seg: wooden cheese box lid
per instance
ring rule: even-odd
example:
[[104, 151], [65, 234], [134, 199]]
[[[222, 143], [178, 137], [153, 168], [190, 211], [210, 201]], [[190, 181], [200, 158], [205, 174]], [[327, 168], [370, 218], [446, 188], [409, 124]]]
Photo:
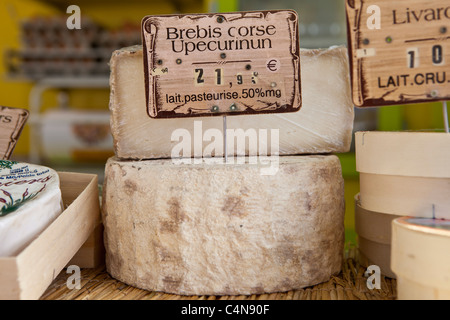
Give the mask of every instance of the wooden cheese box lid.
[[450, 134], [439, 132], [371, 132], [365, 131], [355, 133], [356, 163], [356, 168], [359, 173], [366, 173], [392, 175], [425, 177], [444, 178], [450, 178], [450, 167], [449, 163], [450, 153]]

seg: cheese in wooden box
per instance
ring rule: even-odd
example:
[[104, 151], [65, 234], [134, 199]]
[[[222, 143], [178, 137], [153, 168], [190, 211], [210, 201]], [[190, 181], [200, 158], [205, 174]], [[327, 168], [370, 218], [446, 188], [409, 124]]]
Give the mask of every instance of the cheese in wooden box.
[[94, 252], [92, 256], [89, 252], [78, 252], [101, 223], [98, 189], [98, 180], [97, 175], [67, 172], [58, 172], [62, 198], [65, 208], [63, 212], [50, 223], [30, 242], [18, 252], [6, 257], [0, 257], [0, 299], [38, 299], [68, 263], [72, 261], [80, 267], [86, 267], [86, 265], [80, 265], [90, 263], [90, 267], [98, 261], [98, 252]]

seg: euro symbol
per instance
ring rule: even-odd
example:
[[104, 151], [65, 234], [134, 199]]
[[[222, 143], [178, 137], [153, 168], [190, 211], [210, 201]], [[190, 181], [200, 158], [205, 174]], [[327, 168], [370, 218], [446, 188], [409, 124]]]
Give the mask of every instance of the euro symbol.
[[267, 67], [270, 71], [274, 72], [278, 70], [277, 66], [278, 62], [277, 60], [273, 59], [271, 60], [267, 63]]

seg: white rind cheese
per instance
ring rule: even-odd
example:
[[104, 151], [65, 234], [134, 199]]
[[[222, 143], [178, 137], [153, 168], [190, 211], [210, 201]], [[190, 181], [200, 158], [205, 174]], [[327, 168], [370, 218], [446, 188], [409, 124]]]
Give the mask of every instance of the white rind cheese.
[[321, 156], [280, 156], [278, 172], [272, 175], [261, 175], [261, 164], [175, 164], [170, 160], [125, 161], [112, 158], [106, 163], [102, 213], [105, 230], [106, 264], [108, 272], [115, 278], [128, 284], [144, 289], [186, 295], [230, 295], [288, 291], [317, 284], [326, 281], [341, 270], [344, 238], [344, 184], [339, 159], [333, 155]]
[[[302, 107], [299, 112], [282, 114], [231, 116], [227, 117], [227, 129], [254, 129], [257, 133], [261, 130], [279, 130], [279, 155], [314, 154], [348, 152], [351, 144], [354, 115], [354, 108], [352, 103], [349, 77], [347, 49], [343, 47], [335, 47], [325, 50], [301, 50]], [[178, 129], [186, 129], [192, 136], [204, 149], [210, 142], [203, 138], [203, 133], [212, 128], [223, 131], [223, 117], [212, 117], [173, 119], [153, 119], [148, 116], [146, 106], [142, 46], [136, 46], [114, 51], [111, 61], [110, 95], [111, 129], [114, 141], [115, 155], [121, 159], [141, 159], [170, 158], [172, 149], [175, 143], [171, 141], [172, 133]], [[245, 150], [228, 150], [228, 155], [249, 155], [248, 145]], [[194, 121], [202, 121], [202, 133], [194, 133]], [[193, 141], [191, 155], [195, 153]]]
[[57, 172], [50, 168], [42, 166], [24, 163], [20, 163], [2, 160], [0, 164], [0, 247], [0, 257], [6, 257], [16, 255], [43, 231], [63, 210], [59, 179]]

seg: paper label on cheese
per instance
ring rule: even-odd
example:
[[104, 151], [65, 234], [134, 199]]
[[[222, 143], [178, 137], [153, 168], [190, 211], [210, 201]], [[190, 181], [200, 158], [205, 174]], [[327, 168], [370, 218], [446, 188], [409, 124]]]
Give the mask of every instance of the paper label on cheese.
[[59, 183], [54, 171], [49, 168], [42, 166], [31, 165], [26, 163], [20, 163], [13, 161], [0, 160], [0, 217], [5, 216], [10, 213], [15, 211], [24, 204], [37, 197], [51, 184]]

